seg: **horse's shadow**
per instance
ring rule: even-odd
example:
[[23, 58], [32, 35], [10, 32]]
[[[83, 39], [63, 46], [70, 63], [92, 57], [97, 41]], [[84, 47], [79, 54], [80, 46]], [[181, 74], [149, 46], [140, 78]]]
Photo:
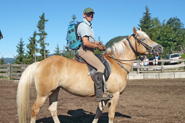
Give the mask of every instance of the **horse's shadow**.
[[[91, 112], [87, 111], [86, 111], [82, 109], [78, 109], [76, 110], [69, 110], [67, 113], [70, 115], [61, 115], [57, 116], [59, 117], [60, 122], [65, 123], [91, 123], [93, 120], [95, 116], [96, 115]], [[37, 120], [37, 122], [35, 123], [54, 123], [52, 117], [46, 117], [48, 118], [44, 118]], [[100, 116], [99, 122], [103, 123], [107, 123], [108, 121], [108, 113], [102, 113], [101, 118]], [[115, 115], [117, 117], [131, 118], [131, 116], [120, 114], [122, 113], [116, 112]]]

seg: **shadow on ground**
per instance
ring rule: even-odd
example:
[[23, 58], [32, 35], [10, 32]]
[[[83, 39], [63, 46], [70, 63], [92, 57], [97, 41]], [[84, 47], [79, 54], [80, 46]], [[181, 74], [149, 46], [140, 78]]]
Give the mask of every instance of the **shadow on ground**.
[[[86, 111], [82, 109], [78, 109], [76, 110], [69, 110], [67, 113], [70, 115], [60, 115], [58, 116], [60, 121], [60, 122], [65, 123], [91, 123], [93, 120], [95, 116], [96, 115], [91, 112], [87, 111]], [[48, 118], [44, 118], [37, 120], [37, 122], [35, 123], [54, 123], [52, 117], [46, 117]], [[108, 113], [103, 113], [100, 118], [99, 121], [99, 122], [103, 123], [107, 123], [108, 121]], [[118, 112], [116, 112], [115, 115], [117, 117], [131, 118], [131, 116], [124, 115]]]

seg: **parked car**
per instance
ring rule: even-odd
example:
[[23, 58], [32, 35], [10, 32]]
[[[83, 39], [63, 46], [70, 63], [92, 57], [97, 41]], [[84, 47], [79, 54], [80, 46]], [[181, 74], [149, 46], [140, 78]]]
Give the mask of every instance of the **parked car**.
[[167, 55], [167, 58], [166, 59], [171, 61], [166, 62], [169, 64], [176, 63], [181, 63], [180, 59], [181, 61], [182, 58], [181, 57], [178, 53], [175, 53]]

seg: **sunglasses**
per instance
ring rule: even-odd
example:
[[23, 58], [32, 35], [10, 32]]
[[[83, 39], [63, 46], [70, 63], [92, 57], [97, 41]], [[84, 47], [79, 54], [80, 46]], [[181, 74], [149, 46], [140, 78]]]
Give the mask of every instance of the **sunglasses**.
[[88, 17], [92, 16], [93, 18], [94, 13], [92, 12], [88, 13], [86, 13], [87, 17]]

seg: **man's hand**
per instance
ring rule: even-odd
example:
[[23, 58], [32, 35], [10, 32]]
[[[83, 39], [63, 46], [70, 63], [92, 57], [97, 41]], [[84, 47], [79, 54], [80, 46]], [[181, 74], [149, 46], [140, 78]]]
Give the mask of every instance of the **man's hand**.
[[103, 50], [106, 50], [106, 48], [100, 41], [99, 46], [100, 44], [103, 48]]
[[96, 47], [100, 50], [104, 50], [104, 47], [102, 45], [98, 44], [97, 46], [99, 47]]

